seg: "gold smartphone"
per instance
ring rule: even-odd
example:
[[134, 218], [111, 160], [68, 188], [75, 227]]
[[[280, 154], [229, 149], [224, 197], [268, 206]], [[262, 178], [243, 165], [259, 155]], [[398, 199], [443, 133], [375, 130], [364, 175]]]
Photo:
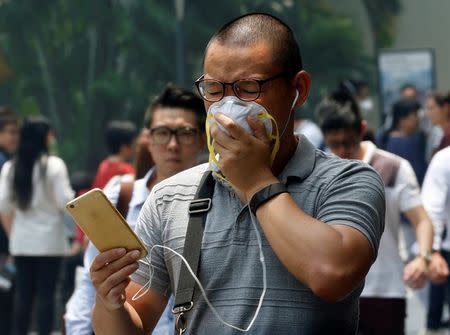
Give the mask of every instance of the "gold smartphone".
[[100, 252], [115, 248], [124, 247], [127, 251], [136, 250], [140, 250], [141, 253], [140, 258], [147, 256], [147, 250], [144, 244], [134, 232], [117, 209], [113, 205], [105, 195], [101, 189], [95, 188], [67, 203], [66, 207], [76, 223], [79, 226]]

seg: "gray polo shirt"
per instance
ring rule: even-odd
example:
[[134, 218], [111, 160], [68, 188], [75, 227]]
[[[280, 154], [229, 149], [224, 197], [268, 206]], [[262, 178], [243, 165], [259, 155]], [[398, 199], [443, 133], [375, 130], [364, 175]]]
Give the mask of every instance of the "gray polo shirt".
[[[309, 141], [302, 136], [296, 151], [279, 178], [287, 184], [288, 191], [303, 210], [310, 215], [328, 224], [348, 225], [360, 231], [370, 242], [376, 255], [384, 224], [385, 203], [383, 183], [377, 173], [369, 166], [359, 161], [343, 160], [315, 149]], [[262, 274], [257, 239], [248, 209], [232, 191], [216, 182], [211, 210], [208, 214], [202, 243], [199, 276], [210, 300], [224, 320], [241, 328], [246, 328], [254, 314], [263, 287]], [[343, 300], [334, 304], [326, 303], [312, 293], [310, 289], [300, 282], [285, 268], [271, 248], [259, 225], [267, 271], [268, 289], [258, 317], [249, 334], [356, 334], [358, 319], [358, 298], [363, 287], [363, 283]], [[188, 218], [188, 207], [195, 194], [201, 177], [209, 165], [203, 164], [169, 178], [154, 187], [141, 212], [137, 227], [137, 232], [149, 249], [156, 244], [167, 246], [182, 254]], [[152, 254], [152, 262], [154, 269], [151, 287], [162, 294], [168, 295], [176, 291], [181, 260], [167, 249], [155, 248]], [[238, 334], [242, 333], [221, 324], [207, 305], [197, 288], [194, 307], [187, 315], [189, 325], [187, 334]], [[149, 269], [147, 260], [143, 260], [132, 279], [142, 285], [149, 281]]]

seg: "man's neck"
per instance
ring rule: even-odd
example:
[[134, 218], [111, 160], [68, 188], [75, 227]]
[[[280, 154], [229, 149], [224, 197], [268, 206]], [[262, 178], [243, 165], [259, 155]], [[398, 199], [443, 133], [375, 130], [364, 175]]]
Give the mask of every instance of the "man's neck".
[[394, 137], [408, 137], [414, 134], [416, 130], [412, 130], [408, 128], [401, 128], [400, 126], [400, 128], [391, 132], [390, 135]]
[[166, 174], [160, 173], [155, 167], [155, 169], [152, 175], [149, 179], [147, 183], [147, 186], [150, 191], [153, 187], [153, 186], [162, 181], [170, 177], [175, 174]]

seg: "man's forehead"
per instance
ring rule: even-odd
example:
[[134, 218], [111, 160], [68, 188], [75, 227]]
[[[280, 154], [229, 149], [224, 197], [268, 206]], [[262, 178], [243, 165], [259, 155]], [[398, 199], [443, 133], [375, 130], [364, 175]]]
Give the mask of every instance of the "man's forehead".
[[273, 55], [271, 46], [266, 42], [262, 41], [249, 46], [245, 46], [224, 44], [217, 42], [213, 42], [208, 49], [205, 57], [204, 68], [204, 72], [207, 78], [212, 77], [219, 80], [223, 80], [234, 76], [238, 79], [243, 77], [254, 76], [263, 76], [272, 72], [275, 67], [273, 63]]
[[161, 107], [159, 107], [155, 108], [154, 113], [153, 111], [154, 116], [157, 116], [169, 118], [173, 118], [186, 117], [190, 118], [193, 116], [195, 116], [195, 112], [191, 109], [180, 107], [159, 106]]

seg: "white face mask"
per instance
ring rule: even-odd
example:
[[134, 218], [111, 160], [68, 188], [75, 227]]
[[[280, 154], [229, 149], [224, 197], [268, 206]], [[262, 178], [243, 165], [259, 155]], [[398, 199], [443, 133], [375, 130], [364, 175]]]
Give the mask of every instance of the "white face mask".
[[251, 116], [261, 121], [265, 126], [267, 135], [274, 143], [270, 159], [272, 165], [280, 146], [280, 138], [284, 135], [294, 107], [299, 97], [299, 92], [296, 90], [296, 95], [292, 104], [289, 115], [281, 135], [279, 133], [278, 126], [274, 119], [264, 107], [253, 101], [243, 101], [234, 96], [226, 96], [221, 100], [212, 104], [208, 110], [206, 123], [207, 143], [209, 154], [209, 163], [214, 176], [219, 180], [229, 186], [229, 181], [220, 171], [218, 164], [220, 156], [214, 149], [214, 141], [210, 133], [210, 126], [215, 123], [224, 131], [227, 132], [221, 125], [216, 122], [215, 115], [220, 112], [233, 120], [248, 133], [252, 134], [253, 132], [247, 121], [247, 117]]

